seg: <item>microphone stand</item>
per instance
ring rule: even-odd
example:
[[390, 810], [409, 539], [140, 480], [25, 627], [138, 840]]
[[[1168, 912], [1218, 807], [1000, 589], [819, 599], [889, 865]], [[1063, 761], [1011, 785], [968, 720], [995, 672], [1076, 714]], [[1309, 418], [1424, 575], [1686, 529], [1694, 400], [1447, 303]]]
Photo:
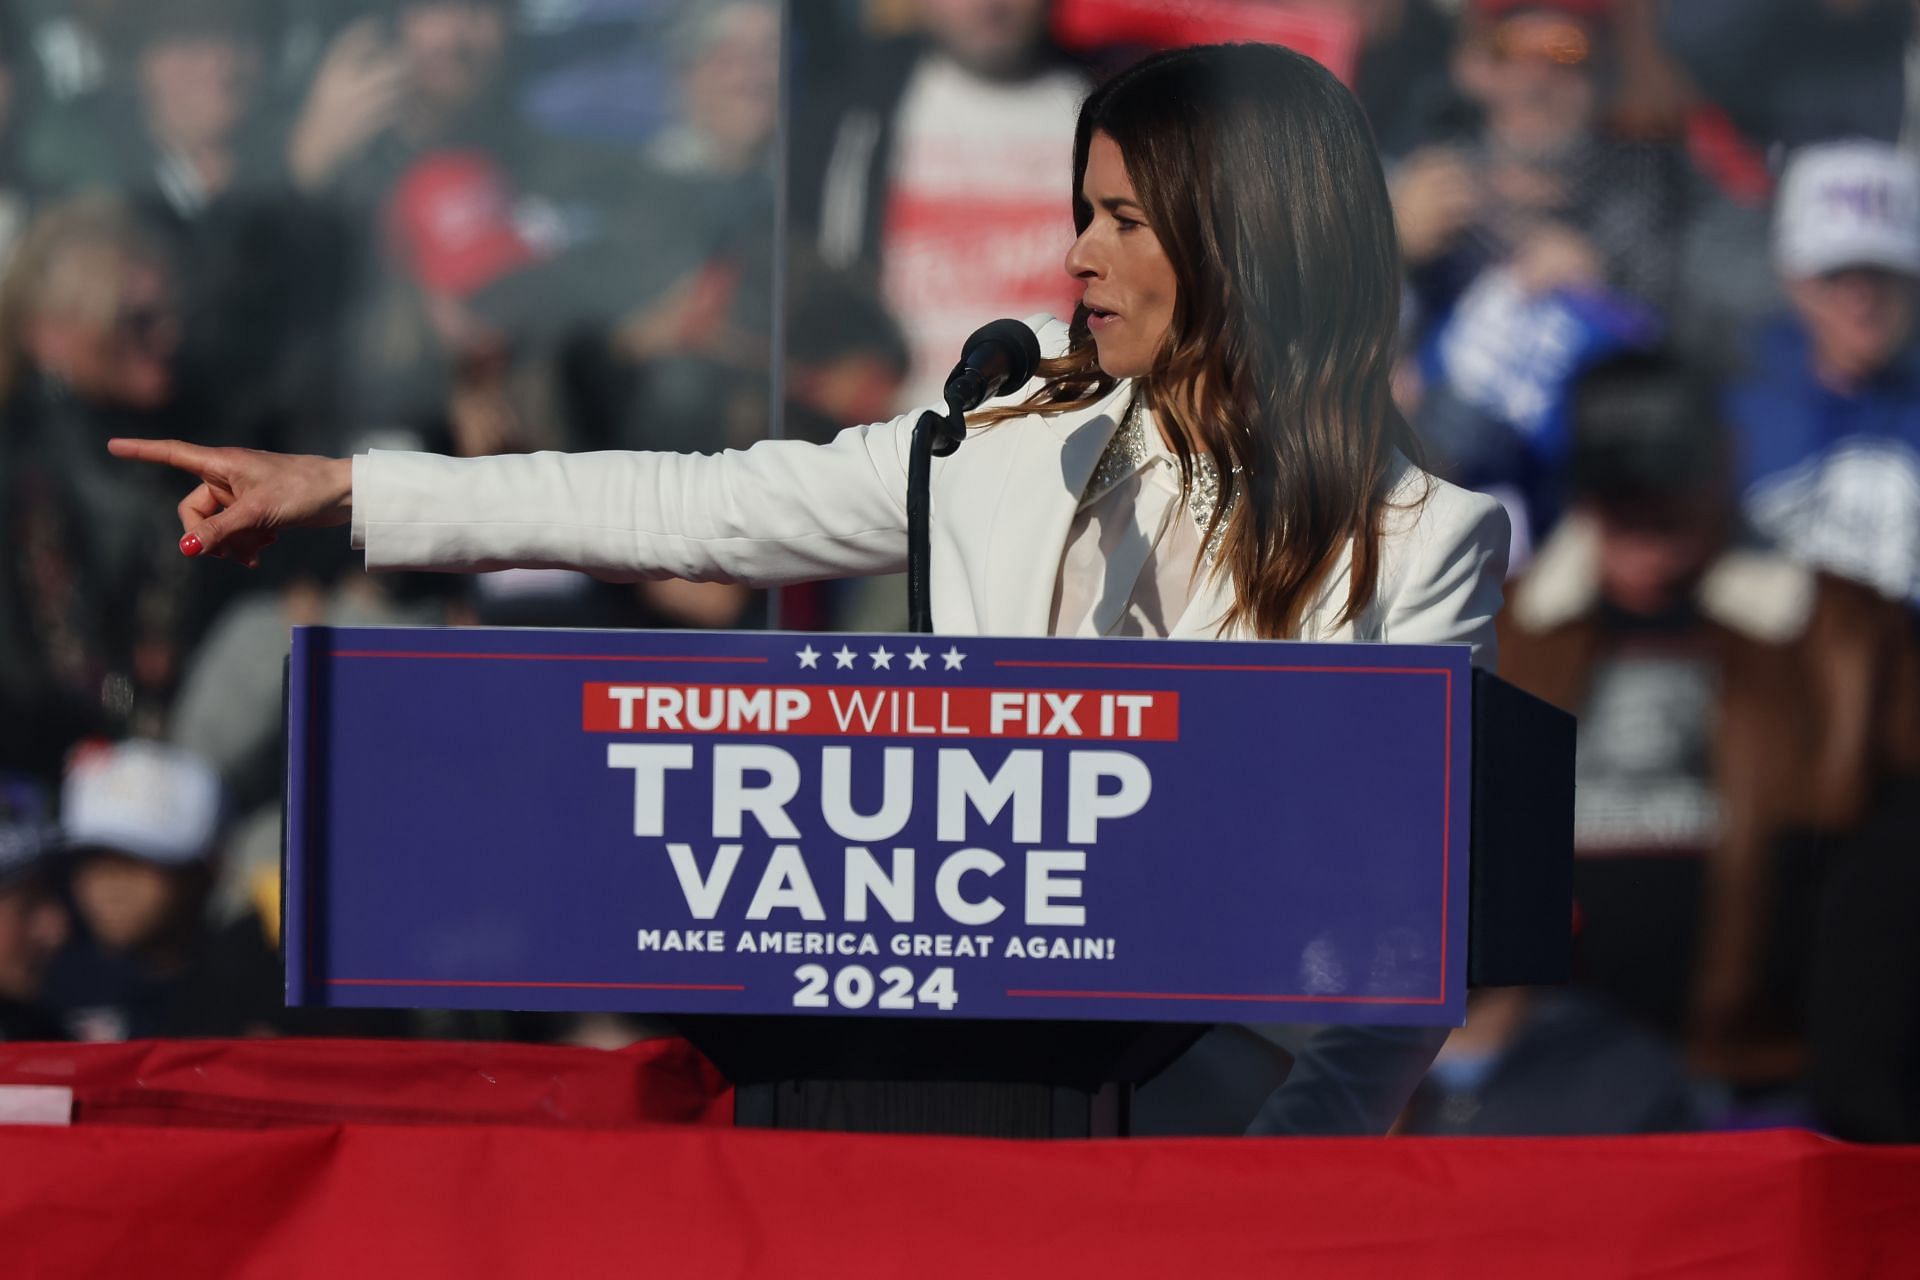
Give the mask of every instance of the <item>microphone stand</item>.
[[926, 635], [933, 631], [930, 577], [930, 494], [932, 457], [950, 455], [958, 449], [966, 435], [965, 410], [979, 405], [1009, 382], [1015, 388], [1027, 382], [1042, 360], [1034, 331], [1018, 320], [999, 320], [986, 325], [967, 340], [963, 357], [946, 379], [943, 397], [945, 412], [933, 408], [920, 414], [911, 436], [907, 494], [909, 631]]
[[932, 408], [921, 413], [911, 437], [907, 497], [908, 535], [908, 592], [909, 632], [927, 634], [932, 632], [930, 581], [930, 485], [932, 457], [953, 454], [966, 433], [964, 415], [949, 398], [945, 415]]

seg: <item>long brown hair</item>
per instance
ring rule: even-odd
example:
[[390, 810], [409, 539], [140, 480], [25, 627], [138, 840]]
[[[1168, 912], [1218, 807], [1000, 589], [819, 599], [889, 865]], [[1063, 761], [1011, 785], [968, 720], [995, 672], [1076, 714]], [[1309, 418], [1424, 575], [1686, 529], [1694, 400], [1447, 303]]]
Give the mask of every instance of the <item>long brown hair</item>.
[[[1374, 600], [1392, 451], [1418, 458], [1414, 436], [1388, 389], [1400, 309], [1400, 257], [1386, 185], [1369, 126], [1353, 96], [1313, 60], [1276, 46], [1247, 44], [1185, 48], [1149, 57], [1117, 75], [1089, 96], [1079, 115], [1074, 152], [1075, 229], [1084, 232], [1093, 214], [1080, 195], [1092, 137], [1103, 132], [1116, 141], [1144, 210], [1176, 273], [1177, 293], [1170, 331], [1137, 389], [1169, 437], [1190, 486], [1196, 454], [1211, 460], [1222, 481], [1215, 522], [1224, 520], [1215, 567], [1231, 573], [1237, 598], [1222, 627], [1244, 624], [1265, 638], [1296, 636], [1348, 538], [1353, 541], [1352, 577], [1341, 619], [1352, 619]], [[1117, 384], [1098, 367], [1084, 306], [1074, 314], [1067, 354], [1042, 364], [1046, 385], [1023, 405], [989, 416], [1063, 412], [1093, 404]]]

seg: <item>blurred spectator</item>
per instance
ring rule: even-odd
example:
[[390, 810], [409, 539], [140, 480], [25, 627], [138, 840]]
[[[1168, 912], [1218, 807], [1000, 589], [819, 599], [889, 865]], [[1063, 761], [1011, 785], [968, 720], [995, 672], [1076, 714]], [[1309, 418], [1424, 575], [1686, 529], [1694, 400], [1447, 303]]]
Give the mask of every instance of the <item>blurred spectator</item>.
[[1454, 39], [1453, 22], [1430, 0], [1344, 0], [1344, 7], [1352, 11], [1361, 23], [1362, 39], [1351, 88], [1366, 111], [1384, 160], [1390, 165], [1416, 149], [1461, 131], [1466, 104], [1450, 75], [1449, 57]]
[[[630, 347], [618, 363], [608, 364], [605, 349], [575, 351], [570, 372], [572, 393], [586, 401], [574, 412], [593, 429], [583, 443], [593, 448], [663, 448], [698, 452], [749, 445], [766, 434], [770, 418], [767, 313], [754, 314], [751, 284], [742, 284], [716, 340], [701, 344], [673, 343], [640, 360]], [[894, 412], [909, 359], [904, 334], [863, 274], [826, 270], [808, 261], [788, 261], [784, 435], [823, 442], [849, 426], [884, 420]], [[594, 625], [670, 626], [751, 624], [760, 595], [723, 584], [696, 584], [665, 580], [620, 588], [613, 612]], [[799, 584], [782, 590], [781, 625], [791, 629], [816, 629], [826, 624], [826, 601], [857, 594], [857, 584]], [[876, 630], [899, 625], [888, 616]], [[742, 273], [748, 282], [761, 274], [750, 269]], [[836, 621], [853, 626], [846, 614]]]
[[306, 190], [340, 190], [370, 204], [380, 197], [411, 158], [432, 147], [481, 145], [492, 151], [518, 140], [502, 73], [509, 35], [505, 0], [383, 0], [374, 15], [354, 20], [335, 36], [317, 70], [314, 83], [290, 134], [287, 158], [292, 175]]
[[602, 235], [568, 255], [537, 283], [564, 297], [574, 326], [596, 320], [610, 332], [589, 335], [611, 367], [586, 372], [595, 382], [583, 391], [599, 400], [581, 414], [592, 439], [618, 438], [622, 447], [706, 449], [751, 443], [766, 433], [765, 375], [770, 368], [774, 214], [771, 151], [779, 104], [779, 9], [765, 0], [697, 0], [683, 6], [670, 32], [670, 57], [679, 93], [677, 115], [634, 162], [604, 169], [609, 215]]
[[1891, 780], [1920, 774], [1920, 662], [1906, 613], [1864, 587], [1802, 567], [1744, 534], [1733, 502], [1728, 445], [1707, 386], [1664, 356], [1615, 359], [1582, 377], [1575, 394], [1572, 480], [1577, 506], [1512, 592], [1501, 622], [1502, 675], [1582, 718], [1576, 768], [1576, 897], [1581, 918], [1581, 978], [1648, 1025], [1685, 1039], [1694, 1066], [1746, 1088], [1780, 1087], [1805, 1067], [1803, 991], [1816, 885], [1824, 868], [1806, 837], [1854, 831], [1873, 818]]
[[[847, 427], [882, 420], [892, 415], [909, 359], [904, 334], [864, 276], [789, 261], [785, 431], [788, 436], [823, 441]], [[735, 342], [759, 359], [749, 362], [723, 349], [697, 350], [670, 361], [662, 355], [616, 370], [591, 371], [596, 407], [585, 412], [600, 428], [589, 441], [593, 448], [664, 448], [696, 452], [749, 445], [765, 433], [768, 421], [765, 317], [751, 317], [736, 309], [729, 319]], [[705, 388], [704, 396], [681, 399], [648, 387], [646, 382], [668, 377]], [[641, 380], [640, 387], [604, 384], [621, 378]]]
[[1413, 1098], [1397, 1132], [1418, 1135], [1479, 1136], [1574, 1136], [1677, 1132], [1699, 1127], [1694, 1091], [1674, 1050], [1582, 991], [1492, 987], [1471, 996], [1466, 1026], [1452, 1034]]
[[669, 53], [680, 82], [680, 113], [648, 144], [647, 156], [661, 172], [722, 179], [757, 171], [765, 162], [779, 107], [780, 13], [774, 0], [713, 0], [688, 6], [673, 33]]
[[381, 0], [374, 13], [351, 21], [332, 37], [290, 132], [285, 160], [299, 188], [325, 200], [364, 238], [346, 272], [353, 295], [347, 319], [348, 340], [333, 410], [336, 438], [314, 444], [332, 453], [363, 447], [371, 435], [410, 447], [453, 448], [452, 404], [457, 388], [499, 391], [500, 355], [515, 324], [529, 317], [482, 305], [480, 295], [522, 266], [547, 255], [570, 235], [567, 212], [542, 195], [542, 172], [553, 152], [516, 116], [506, 72], [510, 32], [506, 0]]
[[82, 1040], [117, 1040], [159, 1034], [170, 1028], [167, 1011], [203, 943], [201, 920], [212, 878], [211, 860], [220, 817], [220, 787], [210, 768], [189, 754], [151, 742], [132, 740], [77, 752], [62, 789], [61, 828], [69, 853], [68, 879], [78, 930], [52, 961], [47, 979], [47, 1002], [61, 1014], [71, 1035]]
[[1556, 519], [1565, 446], [1564, 398], [1567, 382], [1580, 368], [1617, 350], [1649, 344], [1675, 303], [1688, 178], [1683, 156], [1669, 144], [1613, 137], [1604, 128], [1605, 89], [1616, 54], [1608, 0], [1471, 0], [1453, 60], [1456, 83], [1482, 114], [1480, 127], [1452, 143], [1417, 151], [1392, 175], [1396, 214], [1411, 276], [1418, 359], [1417, 423], [1454, 479], [1499, 493], [1515, 515], [1516, 564], [1524, 564], [1530, 539]]
[[[829, 271], [853, 271], [869, 279], [906, 336], [912, 364], [893, 409], [936, 401], [966, 337], [988, 319], [1045, 312], [1071, 316], [1078, 291], [1061, 266], [1072, 239], [1070, 160], [1075, 119], [1092, 77], [1048, 39], [1051, 0], [911, 0], [915, 34], [837, 49], [805, 48], [792, 85], [791, 209], [796, 239], [807, 257]], [[841, 592], [851, 606], [842, 623], [889, 631], [905, 625], [904, 578], [865, 579]]]
[[177, 486], [116, 463], [104, 451], [110, 435], [185, 435], [178, 417], [174, 361], [180, 330], [172, 276], [156, 242], [121, 204], [105, 198], [88, 198], [43, 212], [23, 239], [0, 294], [0, 558], [0, 698], [10, 710], [0, 751], [13, 765], [52, 778], [68, 745], [84, 734], [158, 730], [183, 651], [238, 575], [192, 571], [175, 552]]
[[[425, 603], [401, 604], [389, 599], [372, 576], [345, 575], [329, 588], [309, 579], [296, 579], [275, 592], [254, 592], [238, 600], [220, 614], [185, 665], [170, 721], [169, 739], [216, 768], [237, 814], [250, 814], [262, 805], [279, 806], [285, 783], [283, 670], [293, 626], [437, 625], [447, 621], [444, 611]], [[278, 828], [273, 846], [277, 860]]]
[[274, 115], [263, 108], [261, 86], [268, 23], [260, 6], [245, 0], [146, 0], [120, 11], [111, 26], [127, 77], [81, 103], [51, 114], [45, 127], [65, 134], [59, 154], [45, 159], [41, 178], [56, 190], [108, 188], [122, 192], [156, 230], [165, 233], [177, 265], [183, 330], [177, 372], [184, 391], [202, 401], [194, 416], [198, 439], [228, 443], [285, 443], [315, 386], [328, 380], [329, 371], [315, 368], [311, 353], [331, 347], [320, 339], [338, 320], [344, 241], [339, 227], [300, 199], [287, 181]]
[[1920, 346], [1914, 324], [1920, 277], [1920, 167], [1887, 144], [1859, 141], [1818, 145], [1796, 154], [1783, 179], [1776, 212], [1775, 261], [1792, 303], [1793, 315], [1770, 324], [1757, 336], [1749, 368], [1732, 386], [1729, 407], [1740, 437], [1745, 508], [1752, 522], [1791, 554], [1920, 607]]
[[407, 84], [407, 61], [391, 40], [391, 25], [378, 17], [366, 15], [333, 34], [315, 71], [311, 87], [290, 129], [285, 160], [293, 181], [308, 191], [326, 191], [337, 184], [346, 185], [354, 164], [371, 164], [368, 154], [402, 117]]
[[[898, 402], [909, 370], [910, 352], [900, 326], [861, 276], [796, 266], [790, 269], [784, 432], [787, 437], [825, 441], [846, 427], [885, 420]], [[853, 580], [784, 588], [778, 625], [799, 630], [823, 629], [835, 624], [845, 628], [883, 630], [900, 626], [898, 593], [861, 591], [865, 583]]]
[[37, 176], [55, 191], [106, 187], [153, 194], [178, 215], [190, 218], [240, 181], [244, 170], [269, 158], [263, 145], [248, 149], [248, 132], [258, 133], [263, 120], [255, 110], [263, 55], [258, 9], [244, 0], [145, 0], [120, 12], [110, 27], [128, 76], [73, 106], [52, 114], [43, 127], [61, 134], [60, 153], [45, 155]]
[[1908, 46], [1914, 19], [1910, 0], [1681, 0], [1659, 6], [1662, 35], [1667, 46], [1705, 93], [1725, 109], [1743, 133], [1763, 145], [1796, 146], [1830, 138], [1867, 137], [1890, 141], [1899, 135], [1905, 103]]
[[94, 89], [64, 100], [42, 93], [28, 111], [24, 164], [42, 193], [111, 190], [121, 194], [160, 239], [175, 267], [175, 303], [181, 327], [173, 369], [177, 395], [197, 402], [184, 416], [199, 440], [284, 446], [307, 444], [312, 421], [332, 408], [321, 393], [339, 382], [337, 329], [348, 272], [347, 241], [338, 223], [297, 197], [285, 169], [280, 115], [268, 101], [264, 77], [282, 8], [234, 0], [144, 0], [138, 4], [99, 6], [92, 21], [111, 56], [111, 76]]
[[1684, 166], [1676, 151], [1612, 138], [1603, 129], [1606, 81], [1616, 55], [1609, 0], [1472, 0], [1464, 20], [1454, 61], [1456, 83], [1482, 113], [1482, 126], [1451, 148], [1415, 155], [1395, 179], [1404, 250], [1427, 286], [1459, 288], [1493, 265], [1508, 264], [1534, 294], [1558, 286], [1606, 285], [1655, 306], [1665, 303], [1673, 278], [1674, 237], [1683, 216]]
[[903, 402], [935, 401], [968, 333], [996, 315], [1070, 314], [1077, 293], [1060, 266], [1072, 237], [1069, 161], [1076, 111], [1091, 82], [1047, 41], [1048, 0], [919, 0], [922, 36], [876, 46], [845, 58], [835, 84], [802, 78], [795, 85], [794, 215], [797, 228], [812, 236], [819, 259], [831, 269], [865, 267], [880, 279], [883, 297], [906, 330], [915, 360]]
[[[773, 220], [770, 148], [778, 113], [779, 11], [765, 0], [701, 0], [677, 7], [666, 50], [679, 92], [679, 113], [638, 156], [577, 155], [545, 166], [557, 187], [597, 211], [588, 228], [555, 257], [522, 226], [497, 171], [451, 195], [427, 170], [453, 158], [430, 155], [403, 178], [390, 208], [401, 260], [424, 295], [433, 332], [454, 363], [448, 421], [456, 450], [473, 454], [550, 443], [564, 419], [575, 444], [618, 440], [622, 446], [703, 450], [761, 439], [769, 421], [765, 393]], [[646, 583], [608, 593], [577, 575], [519, 575], [481, 579], [478, 616], [485, 621], [587, 625], [734, 625], [758, 596], [726, 584]], [[543, 380], [556, 346], [570, 381], [558, 388]], [[469, 151], [456, 158], [470, 167], [482, 159]], [[473, 194], [483, 180], [492, 186], [485, 199]]]
[[76, 929], [49, 965], [44, 1000], [76, 1040], [114, 1040], [159, 1035], [234, 1035], [274, 1030], [287, 1019], [281, 995], [282, 971], [257, 913], [218, 923], [208, 913], [217, 878], [224, 807], [221, 785], [207, 764], [191, 752], [149, 740], [131, 739], [111, 744], [93, 744], [75, 753], [62, 787], [60, 828], [66, 848], [66, 879]]
[[747, 345], [754, 372], [768, 368], [764, 355], [770, 335], [773, 212], [772, 149], [780, 106], [780, 12], [770, 0], [691, 0], [670, 32], [669, 53], [678, 92], [678, 114], [646, 147], [642, 167], [616, 211], [628, 260], [651, 258], [650, 274], [673, 273], [665, 290], [632, 280], [616, 343], [641, 361], [658, 352], [694, 348], [717, 353]]
[[379, 383], [359, 409], [374, 414], [373, 421], [418, 423], [443, 416], [454, 451], [472, 456], [518, 447], [525, 423], [500, 399], [510, 365], [509, 338], [501, 316], [480, 306], [481, 294], [542, 260], [543, 255], [516, 220], [514, 194], [501, 167], [482, 149], [434, 151], [413, 164], [397, 182], [385, 211], [387, 245], [400, 274], [380, 296], [374, 324], [363, 329], [361, 366]]
[[[212, 868], [206, 904], [197, 921], [200, 943], [161, 1008], [168, 1034], [230, 1034], [282, 1031], [295, 1034], [397, 1035], [412, 1030], [415, 1018], [406, 1011], [282, 1007], [280, 959], [282, 800], [286, 779], [282, 698], [284, 665], [293, 626], [429, 626], [447, 622], [445, 607], [430, 601], [398, 602], [369, 576], [353, 573], [327, 586], [302, 577], [271, 593], [256, 593], [238, 600], [217, 619], [185, 671], [172, 720], [172, 752], [218, 770], [227, 810], [235, 815]], [[440, 1018], [442, 1035], [483, 1035], [489, 1023], [483, 1016]]]
[[39, 1001], [48, 963], [67, 938], [68, 921], [54, 890], [47, 867], [56, 842], [54, 828], [43, 819], [35, 805], [13, 803], [13, 792], [26, 790], [17, 785], [0, 787], [0, 1041], [61, 1039], [60, 1026]]
[[787, 436], [824, 442], [844, 428], [887, 419], [909, 372], [910, 352], [899, 323], [862, 281], [848, 274], [805, 269], [793, 271], [786, 356], [788, 401], [785, 423]]

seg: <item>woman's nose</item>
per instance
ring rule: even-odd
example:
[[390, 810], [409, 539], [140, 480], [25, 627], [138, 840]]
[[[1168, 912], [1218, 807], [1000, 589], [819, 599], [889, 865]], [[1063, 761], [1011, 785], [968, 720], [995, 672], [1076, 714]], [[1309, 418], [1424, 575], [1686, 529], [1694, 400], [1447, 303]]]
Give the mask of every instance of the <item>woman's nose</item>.
[[1068, 274], [1077, 279], [1097, 278], [1101, 273], [1088, 232], [1082, 232], [1069, 248], [1065, 260], [1065, 268]]

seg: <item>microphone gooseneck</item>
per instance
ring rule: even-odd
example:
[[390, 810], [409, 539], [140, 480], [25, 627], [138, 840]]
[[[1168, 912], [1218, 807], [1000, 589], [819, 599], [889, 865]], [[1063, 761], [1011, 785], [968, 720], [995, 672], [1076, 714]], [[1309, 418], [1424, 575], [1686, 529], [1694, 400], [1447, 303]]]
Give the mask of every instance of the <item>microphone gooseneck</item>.
[[1037, 336], [1029, 326], [1016, 319], [1000, 319], [983, 326], [966, 340], [961, 359], [947, 379], [944, 390], [946, 414], [931, 409], [922, 413], [914, 428], [910, 452], [907, 502], [909, 630], [925, 634], [932, 631], [930, 585], [930, 492], [931, 458], [953, 454], [965, 437], [965, 414], [991, 397], [1018, 389], [1035, 375], [1042, 357]]

